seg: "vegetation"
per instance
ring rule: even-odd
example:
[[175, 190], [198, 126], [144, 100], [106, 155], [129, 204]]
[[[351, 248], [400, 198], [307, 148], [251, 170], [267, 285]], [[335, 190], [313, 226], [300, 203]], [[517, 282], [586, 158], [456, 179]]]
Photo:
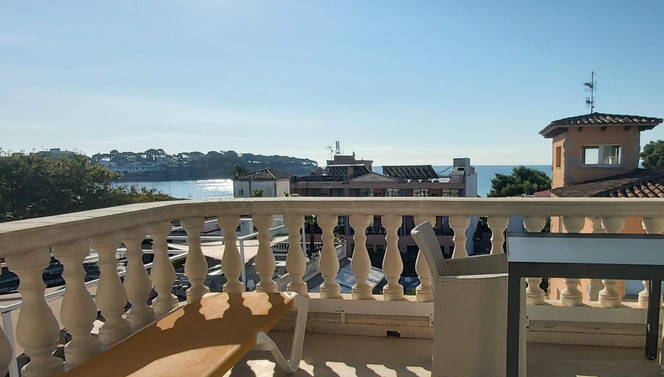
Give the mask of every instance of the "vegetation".
[[69, 157], [51, 157], [40, 155], [24, 155], [16, 154], [10, 157], [0, 157], [0, 221], [6, 221], [52, 215], [125, 204], [173, 199], [167, 195], [154, 190], [121, 187], [113, 187], [110, 183], [119, 176], [107, 168], [91, 164], [87, 157], [80, 155]]
[[538, 191], [546, 190], [551, 188], [551, 179], [544, 173], [538, 170], [523, 166], [514, 167], [511, 175], [496, 174], [494, 179], [491, 179], [492, 187], [487, 197], [508, 197], [524, 195], [530, 195]]
[[640, 155], [642, 162], [643, 167], [647, 169], [664, 169], [664, 140], [659, 140], [657, 141], [652, 141], [645, 145]]
[[293, 175], [308, 175], [317, 168], [317, 163], [309, 159], [275, 155], [267, 156], [248, 153], [237, 153], [233, 151], [211, 151], [207, 153], [197, 152], [185, 152], [169, 155], [162, 149], [149, 149], [144, 152], [120, 152], [114, 149], [107, 154], [95, 154], [91, 158], [94, 163], [112, 166], [114, 170], [122, 173], [122, 179], [133, 180], [174, 180], [232, 178], [245, 175], [251, 172], [269, 168], [281, 172]]

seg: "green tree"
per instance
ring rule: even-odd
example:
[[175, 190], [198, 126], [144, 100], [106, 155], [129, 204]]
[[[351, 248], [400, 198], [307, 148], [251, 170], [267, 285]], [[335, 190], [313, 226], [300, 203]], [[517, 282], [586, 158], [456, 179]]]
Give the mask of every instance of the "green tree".
[[309, 248], [306, 253], [311, 258], [315, 250], [315, 231], [317, 224], [317, 216], [312, 214], [310, 215], [305, 215], [305, 223], [307, 226], [307, 230], [309, 234]]
[[245, 165], [237, 164], [233, 166], [232, 173], [233, 177], [237, 178], [248, 174], [248, 170]]
[[507, 197], [518, 196], [524, 194], [532, 194], [535, 192], [549, 189], [551, 186], [551, 179], [544, 173], [538, 170], [529, 168], [524, 166], [519, 166], [514, 168], [511, 175], [497, 174], [491, 181], [492, 187], [487, 197]]
[[643, 167], [650, 169], [664, 169], [664, 140], [659, 140], [657, 141], [652, 141], [645, 145], [640, 155], [642, 162]]
[[16, 155], [0, 158], [0, 221], [14, 220], [59, 214], [131, 203], [172, 199], [168, 196], [155, 190], [120, 187], [112, 187], [112, 181], [119, 176], [105, 167], [91, 164], [87, 157], [80, 155], [56, 158], [37, 155]]
[[263, 197], [264, 195], [264, 191], [260, 189], [255, 189], [253, 190], [252, 191], [252, 197]]

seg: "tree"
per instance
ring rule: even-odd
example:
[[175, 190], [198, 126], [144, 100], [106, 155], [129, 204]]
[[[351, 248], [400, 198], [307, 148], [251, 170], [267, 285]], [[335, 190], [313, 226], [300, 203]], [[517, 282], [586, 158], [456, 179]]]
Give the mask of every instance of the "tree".
[[524, 194], [530, 195], [535, 192], [549, 189], [551, 186], [551, 179], [544, 173], [538, 170], [529, 168], [524, 166], [519, 166], [514, 168], [511, 175], [497, 174], [491, 181], [493, 185], [487, 197], [505, 197], [518, 196]]
[[263, 197], [264, 195], [264, 191], [260, 189], [253, 189], [252, 192], [251, 196], [254, 197]]
[[240, 164], [237, 164], [233, 166], [232, 174], [235, 178], [239, 178], [240, 177], [248, 174], [248, 170], [245, 166]]
[[664, 140], [659, 140], [657, 141], [652, 141], [645, 145], [640, 155], [642, 162], [643, 167], [647, 169], [664, 169]]
[[307, 229], [309, 234], [309, 243], [310, 241], [309, 247], [306, 253], [311, 259], [315, 250], [315, 231], [317, 224], [317, 216], [312, 214], [310, 215], [305, 215], [305, 224], [307, 225]]
[[0, 157], [0, 221], [4, 221], [52, 215], [131, 203], [172, 199], [167, 195], [154, 190], [120, 187], [112, 187], [112, 181], [119, 176], [105, 167], [91, 164], [87, 157], [79, 155], [68, 157], [51, 157], [39, 155], [17, 155], [10, 157]]

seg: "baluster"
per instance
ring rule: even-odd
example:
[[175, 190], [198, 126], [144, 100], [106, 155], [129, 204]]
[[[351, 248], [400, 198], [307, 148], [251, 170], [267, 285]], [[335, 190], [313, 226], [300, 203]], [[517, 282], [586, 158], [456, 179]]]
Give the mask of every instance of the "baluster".
[[[543, 277], [528, 277], [525, 279], [527, 284], [526, 291], [526, 305], [539, 305], [544, 303], [546, 298], [546, 293], [540, 286]], [[539, 233], [544, 227], [546, 223], [546, 218], [538, 216], [528, 216], [524, 218], [524, 225], [527, 231], [531, 233]]]
[[372, 215], [350, 215], [349, 223], [354, 231], [354, 245], [353, 256], [351, 264], [351, 268], [356, 280], [355, 284], [352, 288], [352, 298], [355, 300], [361, 300], [374, 299], [371, 288], [367, 281], [371, 270], [371, 264], [366, 245], [367, 236], [366, 235], [366, 230], [372, 219]]
[[454, 245], [454, 249], [453, 253], [452, 258], [464, 258], [468, 256], [466, 248], [466, 242], [467, 240], [465, 232], [469, 225], [470, 220], [470, 216], [449, 216], [449, 226], [453, 229], [454, 233], [453, 239]]
[[[622, 294], [617, 288], [619, 280], [611, 279], [601, 279], [604, 287], [598, 294], [598, 300], [601, 305], [608, 308], [620, 307], [622, 304]], [[623, 230], [625, 223], [624, 218], [610, 217], [602, 217], [601, 223], [606, 233], [619, 233]]]
[[[603, 287], [601, 279], [592, 278], [594, 279], [590, 279], [590, 283], [588, 289], [589, 299], [592, 301], [597, 301], [598, 299], [599, 292]], [[601, 218], [595, 217], [591, 218], [592, 228], [592, 233], [605, 233], [601, 223]]]
[[223, 291], [229, 293], [238, 293], [246, 291], [243, 283], [239, 280], [241, 275], [244, 262], [241, 257], [236, 244], [236, 230], [239, 224], [240, 220], [239, 216], [235, 215], [221, 216], [218, 217], [218, 224], [223, 229], [224, 235], [224, 251], [221, 263], [221, 266], [227, 280], [223, 287]]
[[492, 246], [491, 249], [491, 254], [501, 254], [505, 252], [503, 247], [505, 240], [505, 235], [504, 233], [507, 228], [509, 224], [509, 218], [505, 216], [489, 216], [487, 222], [492, 232], [491, 241]]
[[[575, 278], [565, 278], [564, 281], [565, 287], [561, 293], [561, 301], [564, 306], [578, 306], [583, 304], [583, 294], [578, 288], [581, 279]], [[583, 228], [585, 224], [585, 217], [569, 217], [565, 216], [562, 220], [563, 225], [567, 233], [579, 233]]]
[[137, 228], [139, 229], [125, 230], [123, 238], [123, 242], [127, 249], [127, 271], [124, 282], [128, 298], [132, 306], [126, 316], [134, 332], [155, 319], [154, 309], [147, 305], [148, 298], [152, 288], [152, 283], [146, 270], [143, 261], [143, 256], [142, 243], [145, 238], [145, 232], [144, 228]]
[[170, 221], [161, 221], [163, 222], [152, 223], [147, 226], [147, 230], [153, 241], [153, 250], [154, 256], [152, 269], [150, 274], [154, 288], [158, 296], [154, 299], [153, 304], [156, 316], [162, 316], [178, 306], [178, 300], [176, 296], [172, 294], [173, 285], [175, 281], [176, 275], [174, 268], [168, 256], [168, 250], [167, 237], [171, 231], [171, 225]]
[[383, 269], [388, 284], [384, 288], [383, 293], [385, 301], [404, 300], [404, 292], [403, 287], [399, 282], [403, 268], [403, 264], [398, 245], [399, 238], [398, 231], [402, 223], [402, 216], [393, 214], [382, 216], [382, 222], [385, 228], [387, 245], [383, 261]]
[[200, 234], [204, 227], [205, 218], [199, 217], [191, 217], [180, 220], [187, 234], [188, 252], [185, 264], [185, 273], [191, 285], [186, 294], [188, 304], [203, 297], [210, 290], [204, 284], [205, 279], [208, 271], [208, 267], [206, 259], [201, 250], [201, 238]]
[[[659, 217], [655, 218], [643, 218], [642, 223], [643, 229], [649, 234], [662, 234], [664, 231], [664, 217]], [[650, 282], [646, 280], [643, 280], [642, 283], [644, 287], [644, 290], [640, 291], [638, 295], [638, 300], [640, 307], [644, 308], [648, 308], [649, 292], [649, 288]]]
[[[11, 345], [8, 338], [2, 328], [0, 328], [0, 376], [6, 376], [8, 372], [10, 364], [13, 358], [13, 351]], [[11, 315], [8, 312], [7, 315]]]
[[64, 365], [61, 359], [51, 356], [57, 345], [59, 334], [59, 324], [45, 300], [44, 295], [46, 286], [41, 275], [49, 264], [49, 249], [35, 249], [6, 257], [7, 266], [18, 276], [20, 282], [18, 290], [24, 303], [20, 311], [16, 328], [16, 340], [24, 349], [25, 354], [30, 357], [30, 362], [22, 368], [22, 376], [27, 377], [55, 376], [64, 372]]
[[65, 347], [66, 369], [71, 369], [87, 360], [92, 355], [101, 351], [99, 339], [91, 334], [93, 324], [97, 317], [97, 308], [85, 284], [85, 277], [86, 273], [83, 267], [83, 261], [90, 251], [88, 240], [80, 240], [74, 242], [59, 244], [52, 247], [53, 254], [63, 265], [64, 270], [62, 275], [66, 283], [66, 288], [60, 312], [60, 317], [63, 324], [72, 338]]
[[[429, 302], [433, 301], [433, 294], [431, 274], [426, 264], [426, 260], [419, 249], [418, 250], [415, 267], [420, 283], [416, 289], [416, 297], [419, 302]], [[434, 226], [436, 222], [435, 216], [421, 215], [416, 215], [416, 225], [426, 221], [428, 221]]]
[[300, 214], [289, 214], [284, 215], [284, 221], [289, 231], [289, 246], [286, 261], [286, 267], [291, 279], [287, 286], [287, 291], [292, 291], [304, 296], [308, 296], [306, 283], [302, 280], [306, 269], [306, 260], [301, 245], [301, 232], [304, 217]]
[[96, 295], [96, 302], [99, 309], [105, 320], [104, 324], [99, 328], [99, 337], [102, 344], [102, 349], [104, 350], [131, 334], [131, 328], [129, 323], [123, 316], [125, 307], [127, 303], [127, 295], [120, 278], [117, 273], [117, 265], [116, 252], [117, 248], [120, 243], [120, 234], [111, 234], [103, 236], [95, 237], [91, 239], [91, 245], [99, 255], [99, 259], [98, 263], [100, 271], [100, 277]]
[[256, 291], [263, 292], [277, 292], [277, 285], [273, 278], [276, 266], [275, 257], [270, 244], [271, 236], [269, 230], [270, 226], [272, 223], [272, 215], [253, 215], [253, 221], [258, 231], [259, 246], [256, 258], [256, 271], [260, 278], [260, 282], [256, 285]]
[[322, 237], [323, 247], [319, 261], [319, 269], [324, 279], [324, 283], [320, 286], [320, 297], [326, 299], [332, 299], [341, 298], [340, 287], [336, 280], [337, 275], [339, 268], [339, 260], [335, 250], [334, 239], [334, 228], [337, 223], [337, 215], [323, 214], [316, 217], [318, 222], [322, 230]]

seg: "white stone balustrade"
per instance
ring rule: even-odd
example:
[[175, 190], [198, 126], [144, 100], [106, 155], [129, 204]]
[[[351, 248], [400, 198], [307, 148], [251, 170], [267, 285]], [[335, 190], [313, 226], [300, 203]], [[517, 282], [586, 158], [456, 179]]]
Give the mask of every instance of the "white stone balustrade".
[[143, 263], [143, 256], [142, 243], [145, 238], [145, 232], [144, 228], [136, 228], [123, 231], [124, 242], [127, 252], [127, 271], [124, 282], [127, 293], [128, 299], [132, 306], [127, 314], [127, 318], [133, 331], [140, 329], [155, 319], [154, 309], [147, 305], [148, 300], [152, 287], [152, 283]]
[[70, 369], [80, 364], [96, 353], [101, 351], [99, 339], [91, 334], [93, 322], [97, 317], [97, 308], [92, 297], [85, 286], [85, 271], [82, 265], [84, 258], [90, 254], [90, 246], [86, 239], [52, 246], [52, 251], [55, 257], [59, 259], [64, 266], [63, 277], [66, 283], [66, 289], [60, 314], [61, 321], [73, 338], [65, 347], [66, 368]]
[[257, 273], [260, 278], [260, 282], [256, 285], [256, 290], [260, 292], [273, 292], [277, 291], [277, 285], [273, 278], [276, 265], [276, 261], [270, 245], [270, 234], [269, 229], [272, 222], [272, 215], [255, 215], [253, 219], [254, 224], [258, 231], [258, 235], [259, 245], [256, 257], [256, 269]]
[[181, 220], [183, 227], [187, 233], [188, 253], [185, 265], [185, 273], [191, 285], [187, 292], [187, 302], [192, 302], [203, 297], [203, 295], [209, 292], [209, 289], [204, 285], [204, 281], [207, 274], [208, 267], [207, 262], [201, 248], [201, 233], [204, 227], [204, 217], [189, 217]]
[[339, 268], [339, 264], [334, 245], [334, 227], [338, 221], [336, 215], [320, 214], [317, 218], [318, 223], [322, 230], [322, 238], [323, 246], [320, 257], [319, 264], [319, 269], [323, 277], [324, 281], [320, 288], [320, 293], [322, 298], [339, 298], [341, 297], [339, 284], [335, 281]]
[[99, 259], [98, 263], [100, 272], [100, 277], [96, 295], [96, 304], [105, 320], [103, 325], [99, 328], [99, 337], [104, 350], [126, 337], [131, 333], [131, 327], [128, 321], [124, 318], [125, 308], [128, 301], [126, 292], [121, 280], [117, 273], [117, 264], [116, 251], [120, 244], [121, 237], [120, 233], [117, 232], [91, 238], [91, 246], [99, 254]]
[[221, 215], [218, 219], [218, 223], [224, 233], [224, 253], [222, 258], [221, 267], [225, 274], [227, 281], [224, 285], [223, 291], [230, 293], [237, 293], [242, 292], [246, 289], [243, 284], [239, 279], [242, 272], [242, 266], [244, 262], [241, 257], [238, 249], [236, 243], [237, 238], [235, 232], [240, 222], [239, 216], [231, 215]]
[[178, 302], [177, 297], [171, 293], [174, 282], [175, 282], [176, 274], [173, 266], [169, 259], [168, 250], [167, 237], [171, 230], [171, 224], [170, 220], [166, 220], [149, 224], [147, 230], [153, 241], [153, 251], [154, 255], [153, 266], [151, 270], [151, 278], [154, 289], [157, 293], [157, 297], [153, 302], [154, 311], [156, 316], [162, 316], [178, 306]]
[[286, 262], [286, 267], [291, 279], [287, 287], [288, 291], [296, 292], [301, 295], [308, 296], [307, 285], [303, 280], [306, 267], [306, 260], [301, 245], [301, 230], [303, 226], [304, 215], [299, 214], [286, 214], [284, 220], [289, 232], [289, 247]]
[[[508, 198], [494, 199], [466, 198], [329, 198], [266, 198], [262, 200], [247, 199], [188, 202], [147, 203], [79, 213], [71, 216], [60, 216], [0, 224], [0, 256], [20, 279], [19, 289], [23, 302], [16, 328], [16, 340], [32, 360], [23, 368], [24, 376], [56, 376], [65, 370], [62, 360], [50, 356], [58, 339], [57, 315], [73, 338], [65, 348], [66, 368], [77, 365], [99, 350], [101, 345], [107, 347], [122, 339], [139, 326], [177, 307], [177, 300], [171, 293], [176, 274], [168, 256], [167, 238], [173, 220], [181, 220], [189, 238], [190, 253], [184, 270], [192, 283], [188, 298], [200, 297], [207, 291], [203, 283], [207, 271], [201, 249], [200, 233], [204, 218], [217, 218], [226, 235], [222, 268], [229, 280], [223, 289], [240, 292], [244, 289], [240, 281], [242, 263], [235, 242], [234, 232], [241, 214], [252, 216], [259, 233], [260, 246], [256, 260], [256, 270], [261, 280], [256, 288], [263, 291], [277, 290], [274, 280], [275, 260], [270, 247], [270, 225], [274, 215], [283, 215], [289, 230], [290, 249], [285, 267], [292, 279], [288, 289], [305, 293], [302, 279], [305, 257], [300, 246], [303, 215], [314, 213], [323, 232], [320, 268], [324, 281], [317, 299], [363, 300], [363, 305], [378, 305], [385, 301], [401, 301], [405, 299], [399, 280], [403, 269], [398, 237], [404, 215], [414, 216], [417, 222], [448, 215], [454, 234], [454, 258], [466, 257], [466, 231], [473, 216], [486, 216], [492, 232], [491, 254], [503, 253], [504, 233], [511, 215], [523, 216], [527, 231], [541, 231], [548, 217], [560, 217], [567, 232], [581, 232], [587, 219], [601, 219], [603, 232], [620, 232], [627, 218], [643, 218], [643, 232], [660, 235], [664, 230], [664, 199], [624, 199]], [[387, 246], [383, 266], [387, 279], [383, 300], [375, 300], [366, 281], [371, 267], [367, 250], [365, 230], [374, 215], [379, 215], [387, 232]], [[350, 295], [341, 295], [339, 285], [335, 280], [339, 265], [334, 244], [338, 216], [347, 216], [354, 231], [355, 248], [351, 267], [357, 281]], [[52, 313], [44, 297], [43, 269], [48, 265], [49, 249], [63, 264], [67, 289], [60, 313]], [[98, 253], [101, 275], [94, 302], [84, 284], [83, 260], [91, 247]], [[140, 243], [146, 232], [153, 241], [154, 261], [149, 276], [139, 268], [141, 255]], [[417, 291], [417, 301], [430, 301], [431, 283], [420, 260], [415, 267], [421, 281]], [[527, 295], [529, 304], [543, 303], [547, 296], [539, 287], [539, 278], [529, 278]], [[620, 299], [612, 281], [605, 280], [600, 300], [604, 306], [614, 306]], [[122, 242], [127, 246], [127, 274], [123, 285], [117, 271], [116, 249]], [[568, 279], [562, 300], [565, 305], [578, 305], [580, 296], [575, 279]], [[4, 336], [0, 333], [0, 371], [6, 367], [11, 354]], [[105, 320], [98, 339], [89, 335], [98, 309]], [[147, 306], [147, 293], [153, 287], [158, 296]], [[640, 302], [647, 302], [647, 289], [639, 295]], [[124, 313], [128, 300], [132, 305], [131, 311]]]
[[387, 244], [382, 267], [388, 284], [384, 287], [383, 294], [386, 301], [402, 300], [404, 297], [404, 292], [403, 287], [399, 282], [403, 269], [403, 265], [398, 244], [399, 238], [398, 231], [402, 223], [402, 216], [394, 214], [382, 216], [382, 222], [386, 230], [386, 238]]
[[[423, 302], [429, 302], [433, 301], [433, 295], [432, 278], [426, 264], [426, 259], [421, 255], [421, 251], [419, 249], [416, 261], [416, 271], [421, 282], [419, 286], [416, 289], [416, 296], [418, 301]], [[436, 223], [436, 219], [435, 216], [428, 216], [420, 215], [415, 217], [416, 225], [426, 221], [429, 221], [432, 225]]]

